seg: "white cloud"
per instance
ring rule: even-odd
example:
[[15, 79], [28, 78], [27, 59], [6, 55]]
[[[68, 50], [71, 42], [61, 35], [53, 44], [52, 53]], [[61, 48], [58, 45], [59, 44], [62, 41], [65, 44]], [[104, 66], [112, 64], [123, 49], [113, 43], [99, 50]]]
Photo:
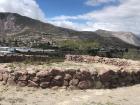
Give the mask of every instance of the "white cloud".
[[77, 29], [78, 31], [77, 24], [67, 20], [68, 21], [64, 20], [58, 21], [60, 20], [56, 21], [48, 21], [51, 23], [57, 26], [62, 26], [66, 28], [75, 29]]
[[26, 16], [30, 17], [34, 19], [43, 20], [41, 21], [46, 21], [45, 15], [44, 14], [37, 3], [36, 0], [0, 0], [0, 12], [9, 12], [16, 13]]
[[[75, 16], [58, 16], [53, 18], [51, 21], [52, 23], [52, 20], [56, 23], [59, 22], [58, 26], [63, 26], [63, 24], [59, 24], [62, 22], [60, 21], [67, 22], [67, 21], [71, 22], [70, 28], [81, 30], [88, 31], [93, 31], [99, 29], [103, 29], [115, 31], [130, 31], [135, 33], [140, 34], [140, 11], [140, 0], [119, 0], [120, 4], [121, 5], [113, 6], [115, 5], [104, 7], [103, 9], [99, 10], [95, 10], [88, 13], [83, 14]], [[86, 21], [85, 23], [78, 25], [80, 23], [74, 23], [76, 22], [72, 20], [82, 20]], [[68, 25], [66, 22], [65, 27], [69, 27], [69, 23]], [[103, 2], [108, 1], [106, 0], [100, 0]]]
[[103, 3], [107, 3], [114, 2], [117, 0], [88, 0], [84, 3], [87, 5], [92, 6], [99, 5]]
[[[99, 10], [95, 10], [84, 14], [82, 14], [75, 16], [59, 16], [49, 19], [47, 19], [48, 21], [49, 22], [54, 24], [55, 25], [64, 27], [78, 30], [83, 31], [93, 31], [99, 29], [103, 29], [115, 31], [129, 31], [140, 34], [140, 27], [139, 29], [140, 23], [140, 0], [118, 0], [120, 2], [120, 5], [114, 6], [108, 6], [103, 8]], [[46, 21], [46, 18], [44, 13], [43, 12], [40, 8], [36, 1], [37, 0], [0, 0], [0, 12], [9, 12], [18, 13], [22, 15], [30, 17], [36, 19], [44, 21]], [[116, 0], [86, 0], [86, 4], [92, 6], [99, 5], [97, 4], [104, 3], [113, 2], [118, 1]], [[77, 20], [83, 21], [85, 22], [76, 22]]]

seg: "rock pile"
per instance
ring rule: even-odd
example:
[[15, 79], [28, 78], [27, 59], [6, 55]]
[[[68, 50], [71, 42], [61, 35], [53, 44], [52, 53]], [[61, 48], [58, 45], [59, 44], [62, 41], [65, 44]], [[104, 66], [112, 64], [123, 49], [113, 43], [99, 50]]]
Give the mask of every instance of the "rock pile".
[[67, 61], [82, 62], [99, 63], [109, 64], [117, 66], [127, 66], [131, 63], [129, 62], [128, 61], [124, 59], [114, 58], [110, 58], [95, 56], [81, 55], [67, 55], [65, 56], [66, 60]]
[[115, 72], [116, 71], [109, 70], [102, 74], [98, 74], [100, 73], [93, 71], [95, 72], [84, 71], [78, 70], [74, 70], [68, 69], [70, 70], [65, 70], [49, 69], [51, 70], [41, 71], [8, 71], [0, 70], [0, 81], [1, 81], [3, 85], [15, 85], [23, 87], [26, 86], [30, 87], [45, 88], [60, 87], [65, 86], [63, 87], [74, 89], [93, 89], [110, 88], [114, 88], [124, 86], [129, 86], [140, 83], [140, 71], [132, 72], [128, 72], [119, 70]]

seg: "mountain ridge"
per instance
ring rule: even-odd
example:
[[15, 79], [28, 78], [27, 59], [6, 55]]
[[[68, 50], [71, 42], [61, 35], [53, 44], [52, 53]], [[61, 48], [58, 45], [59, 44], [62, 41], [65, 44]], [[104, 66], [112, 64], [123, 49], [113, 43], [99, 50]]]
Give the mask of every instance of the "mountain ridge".
[[[48, 41], [57, 41], [70, 39], [75, 40], [91, 40], [96, 41], [101, 44], [100, 45], [104, 47], [108, 46], [119, 47], [135, 47], [138, 45], [134, 43], [129, 43], [117, 37], [113, 37], [116, 36], [113, 34], [112, 36], [106, 37], [96, 31], [95, 32], [83, 31], [77, 31], [70, 29], [55, 26], [49, 23], [44, 23], [38, 20], [32, 19], [28, 17], [19, 15], [20, 14], [14, 13], [0, 13], [0, 38], [1, 44], [3, 39], [5, 40], [16, 41], [14, 40], [22, 41], [19, 43], [23, 43], [19, 46], [31, 46], [34, 42], [39, 43], [45, 43]], [[9, 43], [8, 41], [7, 43]]]
[[131, 44], [138, 46], [140, 46], [140, 38], [133, 33], [132, 32], [128, 32], [118, 31], [119, 32], [115, 31], [110, 31], [104, 30], [98, 29], [100, 30], [96, 30], [95, 32], [100, 35], [103, 36], [104, 34], [104, 37], [112, 37], [110, 36], [115, 37], [116, 37], [122, 40], [122, 41], [126, 41], [124, 42]]

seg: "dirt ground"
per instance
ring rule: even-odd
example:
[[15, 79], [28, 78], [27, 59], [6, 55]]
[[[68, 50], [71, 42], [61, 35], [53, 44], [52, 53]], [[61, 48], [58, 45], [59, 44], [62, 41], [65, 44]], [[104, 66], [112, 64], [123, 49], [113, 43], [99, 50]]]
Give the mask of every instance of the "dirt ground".
[[4, 86], [0, 86], [0, 105], [140, 105], [140, 85], [136, 85], [131, 87], [116, 88], [118, 89], [108, 90], [110, 89], [104, 90], [67, 90], [60, 88], [62, 89], [53, 90], [55, 89], [39, 89], [24, 87], [25, 88], [18, 87]]
[[[0, 84], [0, 105], [140, 105], [140, 85], [137, 85], [129, 87], [124, 87], [111, 90], [107, 89], [103, 90], [103, 89], [96, 90], [98, 89], [80, 90], [67, 90], [63, 88], [55, 89], [39, 89], [26, 87], [22, 88], [23, 87], [9, 86], [4, 86]], [[0, 69], [13, 70], [45, 70], [48, 68], [54, 68], [54, 67], [62, 69], [70, 69], [74, 68], [75, 69], [92, 70], [96, 70], [100, 71], [105, 70], [104, 71], [109, 69], [116, 70], [120, 69], [121, 68], [113, 65], [109, 65], [94, 63], [78, 63], [70, 62], [66, 61], [68, 62], [53, 63], [49, 64], [42, 63], [36, 64], [20, 63], [16, 63], [0, 64]], [[138, 62], [132, 62], [132, 65], [128, 67], [129, 66], [123, 68], [125, 69], [130, 70], [140, 70], [140, 62], [136, 61]]]

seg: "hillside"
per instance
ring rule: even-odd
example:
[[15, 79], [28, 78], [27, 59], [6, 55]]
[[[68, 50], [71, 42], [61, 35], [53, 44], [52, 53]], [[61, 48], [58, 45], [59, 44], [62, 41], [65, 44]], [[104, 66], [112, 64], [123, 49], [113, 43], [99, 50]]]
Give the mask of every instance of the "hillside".
[[[132, 40], [133, 43], [128, 43], [130, 42], [125, 39], [127, 38], [123, 38], [126, 40], [122, 40], [122, 39], [117, 37], [113, 34], [114, 35], [106, 34], [109, 35], [109, 38], [101, 34], [103, 33], [93, 32], [84, 32], [76, 31], [69, 29], [59, 27], [52, 25], [48, 23], [44, 23], [37, 20], [32, 19], [24, 16], [19, 15], [15, 13], [0, 13], [0, 45], [3, 46], [25, 46], [32, 47], [37, 45], [41, 43], [44, 44], [49, 43], [47, 42], [53, 43], [57, 43], [55, 42], [66, 40], [66, 39], [73, 40], [89, 40], [98, 43], [100, 46], [105, 47], [111, 46], [112, 47], [126, 47], [131, 48], [136, 46], [139, 45], [138, 39], [135, 38], [135, 36], [134, 34], [132, 38], [130, 37], [129, 36], [129, 40]], [[124, 37], [126, 36], [128, 35], [124, 35]], [[123, 37], [123, 34], [122, 35]]]
[[97, 30], [96, 33], [101, 36], [106, 37], [113, 37], [111, 36], [118, 38], [127, 43], [132, 44], [138, 46], [140, 46], [140, 38], [134, 34], [130, 32], [117, 32], [109, 31], [101, 30]]

